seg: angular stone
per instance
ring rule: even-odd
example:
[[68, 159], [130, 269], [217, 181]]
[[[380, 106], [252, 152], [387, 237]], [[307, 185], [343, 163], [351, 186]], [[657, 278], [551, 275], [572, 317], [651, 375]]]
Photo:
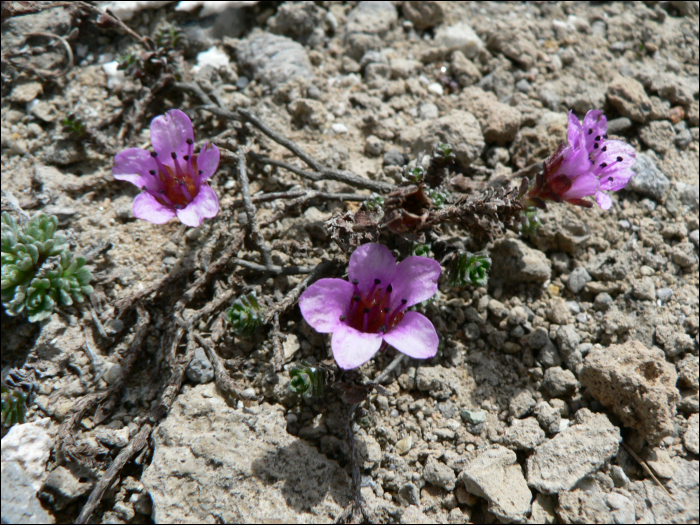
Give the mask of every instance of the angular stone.
[[153, 460], [141, 478], [153, 501], [152, 521], [162, 523], [184, 523], [205, 522], [217, 519], [227, 522], [260, 522], [274, 520], [285, 522], [323, 522], [335, 520], [352, 498], [351, 481], [335, 461], [330, 460], [307, 442], [288, 434], [282, 408], [266, 404], [238, 410], [231, 409], [217, 391], [214, 382], [183, 390], [170, 412], [153, 434], [154, 446]]
[[494, 243], [491, 253], [493, 264], [491, 275], [494, 280], [501, 280], [507, 282], [529, 282], [542, 283], [551, 278], [551, 262], [543, 252], [531, 248], [521, 241], [516, 239], [500, 239]]
[[518, 419], [513, 420], [512, 425], [507, 428], [503, 436], [502, 445], [510, 447], [514, 447], [519, 450], [531, 450], [542, 443], [545, 439], [545, 433], [540, 426], [537, 419], [530, 417], [522, 420]]
[[635, 340], [631, 340], [621, 345], [612, 345], [606, 348], [593, 348], [586, 357], [579, 377], [582, 384], [594, 398], [618, 415], [623, 423], [637, 429], [651, 444], [656, 444], [665, 437], [675, 433], [672, 421], [680, 395], [676, 387], [677, 374], [674, 366], [666, 361], [664, 353], [656, 348], [648, 349], [641, 343]]
[[456, 110], [447, 115], [433, 121], [424, 121], [416, 125], [407, 127], [401, 132], [401, 143], [411, 147], [414, 153], [431, 151], [437, 142], [443, 142], [451, 144], [457, 160], [462, 166], [467, 167], [480, 156], [485, 146], [485, 142], [479, 122], [473, 114], [465, 111]]
[[552, 494], [572, 489], [578, 481], [587, 475], [598, 470], [604, 463], [617, 454], [621, 438], [619, 429], [611, 424], [605, 414], [593, 414], [587, 409], [580, 409], [576, 415], [576, 423], [535, 449], [534, 453], [527, 460], [528, 485], [534, 489], [547, 494]]
[[467, 491], [488, 501], [488, 510], [503, 521], [523, 521], [526, 514], [530, 512], [532, 495], [525, 480], [520, 466], [517, 462], [517, 455], [512, 451], [500, 445], [494, 448], [483, 452], [461, 472], [459, 479], [464, 485]]
[[609, 84], [607, 93], [608, 99], [623, 117], [627, 117], [637, 122], [643, 123], [647, 120], [652, 109], [652, 104], [642, 84], [634, 78], [618, 76]]
[[431, 456], [428, 459], [424, 468], [423, 477], [426, 481], [436, 486], [443, 488], [448, 491], [452, 491], [455, 487], [456, 478], [453, 469]]
[[238, 61], [243, 65], [251, 68], [255, 79], [274, 88], [296, 77], [308, 78], [312, 76], [310, 63], [305, 48], [297, 42], [286, 37], [264, 33], [259, 36], [241, 41], [237, 48]]

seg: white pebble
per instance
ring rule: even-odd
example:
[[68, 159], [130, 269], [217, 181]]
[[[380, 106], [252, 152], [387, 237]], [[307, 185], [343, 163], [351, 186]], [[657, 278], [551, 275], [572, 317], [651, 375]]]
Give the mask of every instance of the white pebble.
[[191, 68], [191, 73], [196, 74], [206, 66], [210, 66], [216, 69], [223, 67], [227, 67], [229, 64], [229, 56], [223, 51], [214, 46], [206, 51], [197, 54], [197, 64]]
[[348, 129], [347, 126], [341, 123], [334, 123], [331, 127], [332, 131], [337, 134], [343, 134], [348, 133]]
[[427, 86], [428, 91], [441, 97], [444, 93], [443, 87], [440, 83], [434, 82]]

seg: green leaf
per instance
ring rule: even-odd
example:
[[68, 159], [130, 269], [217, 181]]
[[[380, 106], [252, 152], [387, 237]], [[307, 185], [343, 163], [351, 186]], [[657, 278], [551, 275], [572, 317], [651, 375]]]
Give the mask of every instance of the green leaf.
[[239, 297], [225, 313], [227, 320], [232, 324], [234, 331], [237, 335], [247, 337], [251, 336], [262, 321], [262, 310], [258, 302], [254, 292], [250, 292], [249, 294]]
[[305, 397], [319, 399], [323, 397], [323, 392], [324, 374], [322, 369], [312, 366], [307, 361], [302, 361], [301, 365], [297, 365], [290, 370], [290, 390]]

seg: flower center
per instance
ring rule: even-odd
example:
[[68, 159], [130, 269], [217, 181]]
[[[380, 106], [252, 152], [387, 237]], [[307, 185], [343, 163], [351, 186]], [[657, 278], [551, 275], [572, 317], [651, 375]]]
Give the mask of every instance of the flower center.
[[173, 168], [164, 164], [158, 157], [156, 151], [151, 154], [159, 169], [148, 172], [154, 177], [158, 187], [158, 190], [146, 190], [154, 196], [161, 204], [179, 209], [185, 208], [199, 192], [199, 172], [197, 166], [197, 155], [193, 155], [193, 141], [188, 138], [188, 154], [179, 159], [175, 152], [171, 153]]
[[391, 308], [393, 288], [391, 284], [385, 287], [381, 286], [381, 281], [376, 279], [371, 289], [364, 294], [360, 292], [356, 278], [353, 282], [355, 290], [350, 302], [346, 315], [341, 315], [340, 320], [345, 324], [365, 333], [386, 333], [397, 325], [403, 318], [407, 303], [407, 299], [402, 299], [398, 306]]

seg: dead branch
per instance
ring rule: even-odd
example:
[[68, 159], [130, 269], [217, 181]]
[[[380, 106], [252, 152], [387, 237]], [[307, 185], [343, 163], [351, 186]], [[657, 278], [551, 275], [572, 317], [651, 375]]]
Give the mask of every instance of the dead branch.
[[225, 367], [225, 363], [203, 338], [197, 334], [193, 334], [199, 344], [205, 351], [209, 359], [212, 363], [214, 367], [216, 385], [222, 390], [232, 396], [238, 398], [242, 398], [242, 391], [238, 384], [231, 378]]
[[255, 209], [251, 200], [249, 183], [247, 173], [245, 147], [239, 144], [238, 151], [238, 173], [245, 210], [248, 220], [248, 227], [250, 231], [252, 241], [256, 245], [266, 267], [268, 268], [272, 266], [272, 261], [270, 252], [261, 234], [256, 220]]

